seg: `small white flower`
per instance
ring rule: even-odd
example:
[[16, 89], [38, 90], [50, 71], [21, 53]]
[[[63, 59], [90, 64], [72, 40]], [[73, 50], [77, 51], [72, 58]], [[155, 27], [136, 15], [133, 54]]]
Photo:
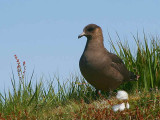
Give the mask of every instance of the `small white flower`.
[[127, 100], [128, 98], [128, 93], [125, 91], [122, 90], [118, 91], [118, 92], [116, 96], [117, 99], [122, 100]]
[[119, 110], [122, 111], [125, 109], [125, 103], [123, 103], [119, 105]]
[[128, 102], [126, 103], [126, 107], [128, 110], [130, 106]]
[[119, 110], [119, 106], [121, 105], [118, 104], [113, 106], [112, 107], [113, 111], [115, 112]]

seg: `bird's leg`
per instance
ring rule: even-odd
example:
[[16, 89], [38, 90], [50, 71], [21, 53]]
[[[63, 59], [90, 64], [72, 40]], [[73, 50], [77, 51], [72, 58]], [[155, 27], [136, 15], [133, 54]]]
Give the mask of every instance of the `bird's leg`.
[[109, 100], [112, 96], [113, 92], [111, 89], [109, 92], [109, 98], [108, 96]]
[[96, 91], [96, 97], [103, 99], [104, 99], [104, 97], [101, 92], [103, 91], [97, 90]]
[[99, 90], [97, 88], [96, 90], [96, 97], [98, 97], [98, 94]]
[[100, 97], [101, 95], [101, 94], [100, 90], [96, 89], [96, 93], [95, 97], [96, 99]]

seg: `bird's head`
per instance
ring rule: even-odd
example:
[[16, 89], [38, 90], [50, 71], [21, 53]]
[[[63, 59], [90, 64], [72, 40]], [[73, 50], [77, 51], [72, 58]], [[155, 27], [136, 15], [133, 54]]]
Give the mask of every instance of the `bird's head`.
[[84, 36], [90, 39], [90, 38], [95, 37], [101, 35], [102, 35], [102, 31], [100, 27], [98, 25], [94, 24], [90, 24], [88, 25], [84, 28], [82, 33], [77, 37], [80, 38]]

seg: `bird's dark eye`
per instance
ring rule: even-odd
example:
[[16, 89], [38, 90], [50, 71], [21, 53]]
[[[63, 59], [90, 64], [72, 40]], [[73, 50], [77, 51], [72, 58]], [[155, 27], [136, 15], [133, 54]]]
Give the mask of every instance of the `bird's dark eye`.
[[88, 28], [87, 31], [92, 32], [94, 29], [95, 28]]

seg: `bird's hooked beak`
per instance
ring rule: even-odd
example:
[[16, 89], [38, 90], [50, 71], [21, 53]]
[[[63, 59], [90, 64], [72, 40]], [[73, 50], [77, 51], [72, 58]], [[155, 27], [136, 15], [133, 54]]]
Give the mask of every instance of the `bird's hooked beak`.
[[83, 31], [78, 37], [78, 39], [84, 36], [85, 34]]

